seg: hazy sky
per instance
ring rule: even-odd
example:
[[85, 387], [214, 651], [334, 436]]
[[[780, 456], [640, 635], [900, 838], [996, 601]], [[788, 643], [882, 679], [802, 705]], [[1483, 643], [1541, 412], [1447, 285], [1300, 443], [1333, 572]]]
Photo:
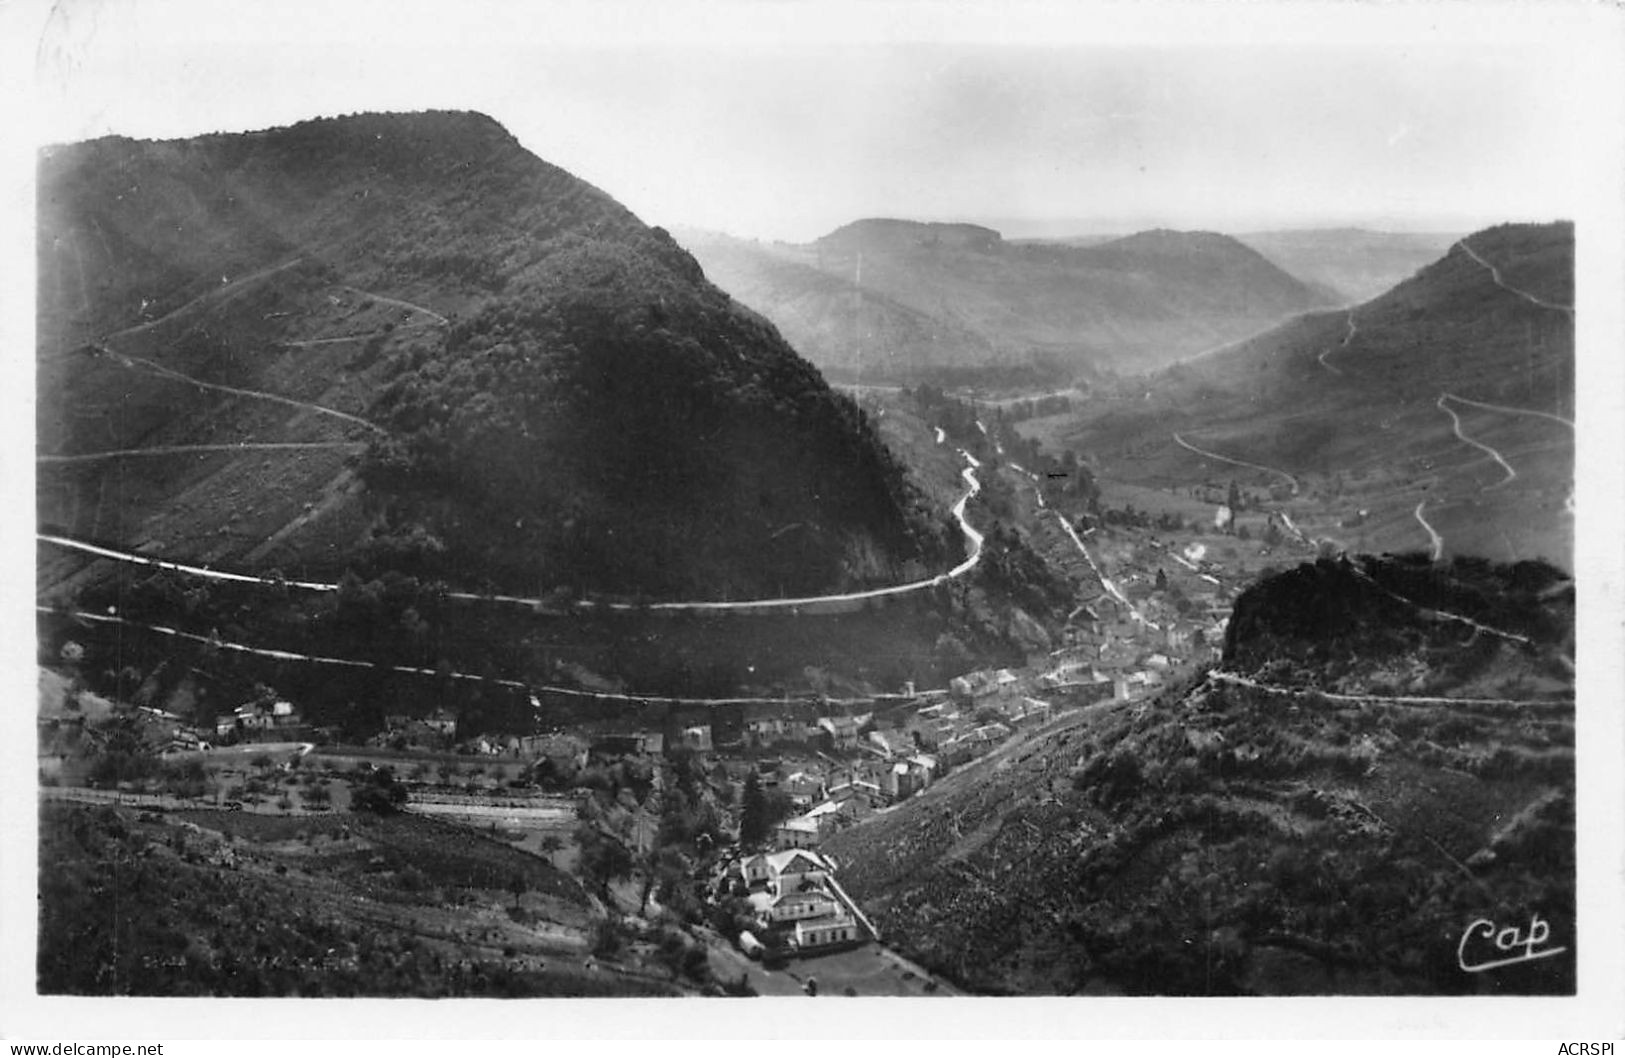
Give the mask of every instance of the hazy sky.
[[114, 132], [145, 137], [247, 129], [366, 109], [473, 108], [493, 115], [535, 153], [602, 187], [651, 223], [716, 227], [744, 235], [804, 239], [861, 216], [991, 220], [1012, 232], [1026, 218], [1111, 230], [1157, 223], [1235, 231], [1262, 226], [1348, 222], [1409, 228], [1464, 227], [1494, 220], [1568, 215], [1580, 158], [1578, 66], [1564, 52], [1572, 37], [1550, 32], [1571, 6], [1296, 6], [892, 4], [853, 8], [793, 3], [632, 4], [355, 2], [194, 3], [189, 0], [60, 0], [43, 20], [38, 60], [38, 139], [58, 142]]

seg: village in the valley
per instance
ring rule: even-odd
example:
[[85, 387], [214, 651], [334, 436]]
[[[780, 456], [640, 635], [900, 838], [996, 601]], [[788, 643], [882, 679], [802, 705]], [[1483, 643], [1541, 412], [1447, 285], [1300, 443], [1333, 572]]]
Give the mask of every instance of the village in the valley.
[[[1033, 538], [1051, 563], [1084, 588], [1059, 637], [1018, 665], [964, 671], [937, 689], [904, 688], [858, 700], [805, 697], [668, 713], [668, 725], [622, 720], [512, 734], [467, 730], [450, 709], [425, 715], [384, 714], [384, 727], [362, 745], [344, 745], [339, 730], [316, 728], [271, 689], [224, 714], [206, 731], [153, 704], [123, 706], [68, 687], [43, 688], [41, 777], [48, 799], [117, 801], [160, 809], [193, 806], [281, 816], [320, 815], [348, 810], [377, 774], [387, 772], [404, 793], [403, 811], [471, 826], [583, 874], [582, 821], [621, 841], [632, 864], [652, 864], [660, 855], [676, 761], [718, 809], [714, 831], [696, 835], [700, 856], [683, 861], [694, 891], [704, 893], [718, 942], [748, 975], [765, 984], [779, 971], [800, 989], [811, 972], [797, 967], [822, 955], [871, 948], [892, 958], [870, 919], [840, 885], [840, 862], [822, 849], [831, 836], [925, 793], [942, 780], [1082, 709], [1153, 695], [1184, 668], [1211, 663], [1220, 651], [1231, 595], [1221, 566], [1204, 561], [1203, 528], [1184, 540], [1167, 533], [1085, 530], [1089, 544], [1058, 516], [1038, 520]], [[139, 721], [148, 745], [170, 758], [191, 761], [188, 782], [163, 779], [107, 784], [77, 774], [66, 748], [77, 726], [123, 710]], [[646, 917], [660, 907], [651, 867], [638, 895], [634, 866], [600, 890], [625, 911]], [[902, 974], [936, 988], [928, 975]]]

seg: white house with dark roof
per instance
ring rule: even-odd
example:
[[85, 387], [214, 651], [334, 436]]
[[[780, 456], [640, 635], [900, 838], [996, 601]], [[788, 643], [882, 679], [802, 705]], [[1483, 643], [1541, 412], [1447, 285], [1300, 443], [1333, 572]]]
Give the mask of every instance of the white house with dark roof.
[[820, 730], [829, 734], [836, 748], [845, 749], [856, 748], [860, 740], [859, 730], [869, 721], [871, 715], [820, 717], [817, 721], [817, 726]]
[[783, 892], [769, 904], [767, 916], [771, 922], [786, 922], [836, 916], [842, 914], [844, 909], [832, 895], [820, 888], [803, 890], [797, 889]]
[[796, 921], [793, 936], [794, 945], [801, 951], [857, 942], [864, 939], [855, 919], [845, 913], [813, 919]]
[[817, 847], [822, 837], [820, 825], [817, 819], [799, 816], [781, 822], [775, 830], [775, 840], [780, 850], [810, 848]]
[[748, 885], [773, 886], [777, 892], [786, 892], [806, 881], [823, 882], [833, 870], [828, 863], [818, 852], [805, 849], [786, 849], [774, 853], [758, 854], [747, 858], [741, 863], [740, 870]]
[[707, 724], [684, 728], [680, 734], [680, 744], [683, 748], [697, 752], [711, 752], [713, 748], [712, 731], [711, 725]]

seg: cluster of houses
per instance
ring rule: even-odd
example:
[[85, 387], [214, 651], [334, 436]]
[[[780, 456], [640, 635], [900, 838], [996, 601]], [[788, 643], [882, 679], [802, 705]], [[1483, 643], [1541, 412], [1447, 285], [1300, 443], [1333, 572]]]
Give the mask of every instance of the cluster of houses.
[[781, 822], [775, 830], [775, 842], [780, 849], [814, 849], [833, 832], [867, 817], [878, 809], [911, 796], [930, 785], [940, 765], [934, 756], [904, 749], [892, 756], [875, 752], [857, 759], [821, 768], [815, 765], [798, 769], [782, 779], [779, 786], [803, 812]]
[[385, 714], [383, 730], [369, 740], [369, 744], [381, 747], [411, 745], [437, 749], [447, 747], [453, 743], [457, 734], [457, 723], [455, 714], [445, 709], [440, 709], [425, 717], [416, 717], [406, 714]]
[[[862, 943], [875, 936], [872, 926], [834, 879], [834, 866], [827, 858], [812, 850], [793, 848], [770, 853], [757, 853], [734, 862], [730, 869], [733, 883], [742, 887], [761, 928], [781, 933], [788, 945], [799, 952], [825, 950]], [[748, 932], [740, 938], [745, 951], [756, 955], [761, 949], [761, 942]]]
[[217, 718], [215, 734], [220, 738], [235, 737], [245, 739], [264, 737], [266, 732], [273, 732], [290, 737], [293, 733], [290, 729], [303, 729], [304, 721], [297, 709], [289, 702], [279, 699], [262, 698], [240, 705], [231, 712]]

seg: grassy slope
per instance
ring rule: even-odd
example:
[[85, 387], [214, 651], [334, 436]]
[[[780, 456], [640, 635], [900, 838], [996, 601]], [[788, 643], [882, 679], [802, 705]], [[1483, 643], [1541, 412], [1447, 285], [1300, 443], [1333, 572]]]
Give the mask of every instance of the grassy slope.
[[[1574, 790], [1572, 706], [1487, 708], [1343, 702], [1192, 680], [1149, 702], [1096, 705], [945, 780], [926, 794], [832, 839], [846, 884], [903, 952], [978, 992], [1008, 993], [1122, 992], [1186, 994], [1560, 992], [1573, 989], [1573, 962], [1560, 957], [1483, 974], [1464, 974], [1455, 963], [1460, 932], [1477, 916], [1510, 925], [1535, 912], [1550, 922], [1554, 937], [1574, 939]], [[1303, 640], [1299, 662], [1276, 665], [1319, 687], [1363, 691], [1375, 680], [1433, 675], [1425, 690], [1497, 688], [1530, 663], [1521, 651], [1469, 644], [1461, 628], [1404, 621], [1400, 642], [1365, 652], [1378, 662], [1317, 655], [1319, 640]], [[1483, 572], [1441, 570], [1442, 582], [1463, 593]], [[1247, 660], [1233, 647], [1226, 665]], [[1334, 586], [1327, 601], [1348, 597]], [[1561, 626], [1564, 608], [1548, 612]]]
[[[1495, 285], [1488, 272], [1458, 249], [1385, 295], [1354, 309], [1354, 338], [1350, 339], [1347, 312], [1308, 315], [1226, 351], [1174, 366], [1133, 389], [1132, 400], [1100, 401], [1066, 424], [1044, 422], [1048, 435], [1096, 455], [1108, 476], [1170, 487], [1231, 476], [1268, 485], [1272, 478], [1195, 456], [1173, 442], [1174, 432], [1211, 451], [1303, 475], [1361, 479], [1317, 530], [1345, 540], [1336, 520], [1362, 506], [1372, 512], [1363, 547], [1401, 550], [1427, 543], [1410, 513], [1422, 499], [1451, 552], [1546, 558], [1566, 565], [1573, 528], [1563, 504], [1572, 481], [1573, 432], [1558, 422], [1455, 405], [1468, 435], [1499, 450], [1520, 475], [1510, 483], [1488, 454], [1459, 440], [1436, 402], [1441, 393], [1573, 417], [1574, 324], [1565, 314], [1532, 304]], [[1470, 237], [1475, 250], [1502, 268], [1506, 281], [1561, 303], [1572, 288], [1572, 230], [1557, 225], [1497, 227]]]

